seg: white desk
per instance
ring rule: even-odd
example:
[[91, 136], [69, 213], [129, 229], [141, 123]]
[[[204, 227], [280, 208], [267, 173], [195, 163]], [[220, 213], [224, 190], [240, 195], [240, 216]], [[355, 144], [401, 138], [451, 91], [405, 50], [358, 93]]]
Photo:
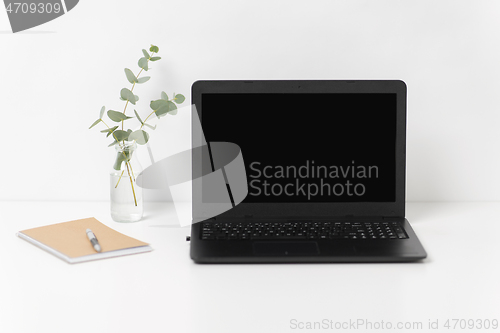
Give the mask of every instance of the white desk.
[[[429, 255], [425, 262], [406, 264], [209, 265], [196, 265], [189, 259], [189, 242], [184, 241], [190, 227], [182, 228], [168, 221], [173, 217], [172, 205], [168, 207], [149, 204], [144, 221], [132, 224], [112, 223], [107, 203], [35, 202], [1, 202], [0, 207], [1, 234], [0, 275], [0, 333], [21, 332], [121, 332], [328, 332], [336, 329], [298, 329], [309, 322], [347, 325], [348, 321], [370, 320], [373, 330], [360, 324], [355, 332], [418, 331], [410, 329], [394, 329], [398, 323], [423, 323], [420, 332], [454, 331], [443, 328], [447, 319], [500, 319], [500, 203], [407, 203], [407, 216]], [[121, 232], [150, 243], [154, 252], [71, 265], [15, 236], [16, 232], [23, 229], [92, 216]], [[429, 321], [438, 320], [439, 330], [427, 330]], [[393, 324], [393, 330], [373, 329], [383, 321], [384, 327]], [[459, 332], [474, 332], [466, 329]]]

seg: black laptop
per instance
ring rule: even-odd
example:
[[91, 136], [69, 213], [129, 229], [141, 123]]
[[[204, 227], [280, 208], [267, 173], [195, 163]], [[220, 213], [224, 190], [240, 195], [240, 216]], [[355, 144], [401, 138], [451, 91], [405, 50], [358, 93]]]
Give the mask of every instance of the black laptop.
[[[190, 256], [197, 263], [294, 263], [317, 262], [401, 262], [421, 260], [426, 257], [426, 252], [405, 217], [406, 84], [396, 80], [318, 80], [304, 81], [290, 80], [286, 81], [198, 81], [192, 85], [192, 101], [197, 109], [209, 151], [215, 142], [231, 142], [240, 147], [244, 163], [248, 193], [242, 202], [216, 216], [195, 216], [201, 214], [193, 209], [193, 217]], [[205, 154], [202, 162], [213, 167], [212, 154]], [[193, 198], [202, 191], [199, 184], [193, 187]], [[227, 190], [231, 199], [231, 183], [227, 182]]]

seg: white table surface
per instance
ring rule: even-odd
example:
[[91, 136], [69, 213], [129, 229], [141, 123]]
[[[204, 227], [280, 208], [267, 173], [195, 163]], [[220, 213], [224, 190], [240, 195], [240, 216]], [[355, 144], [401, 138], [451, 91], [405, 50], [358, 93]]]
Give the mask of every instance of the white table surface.
[[[178, 227], [172, 204], [148, 204], [144, 221], [130, 224], [116, 223], [111, 220], [107, 202], [0, 202], [0, 231], [0, 332], [121, 332], [322, 332], [335, 331], [335, 325], [342, 325], [354, 332], [410, 331], [427, 332], [461, 332], [486, 331], [499, 332], [500, 329], [459, 329], [460, 321], [455, 330], [444, 328], [447, 319], [500, 320], [500, 202], [468, 203], [407, 203], [407, 217], [428, 253], [428, 258], [422, 262], [401, 264], [337, 264], [197, 265], [189, 257], [189, 243], [184, 239], [190, 232], [189, 227]], [[24, 229], [92, 216], [120, 232], [152, 244], [153, 252], [71, 265], [17, 237], [16, 232]], [[414, 325], [414, 329], [395, 329], [399, 325]], [[323, 324], [315, 329], [305, 329], [316, 322]], [[429, 321], [435, 325], [437, 319], [438, 329], [429, 329]]]

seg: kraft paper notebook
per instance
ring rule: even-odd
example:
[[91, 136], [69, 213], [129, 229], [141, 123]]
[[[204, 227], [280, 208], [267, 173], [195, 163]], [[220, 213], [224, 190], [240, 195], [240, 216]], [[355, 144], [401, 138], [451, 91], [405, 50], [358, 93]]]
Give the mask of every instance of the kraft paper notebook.
[[[70, 263], [75, 263], [126, 255], [152, 251], [152, 248], [146, 243], [120, 233], [106, 226], [94, 218], [87, 218], [78, 220], [54, 224], [25, 230], [18, 232], [18, 236], [60, 258]], [[86, 234], [86, 229], [91, 229], [97, 238], [102, 249], [102, 252], [96, 252], [92, 246]]]

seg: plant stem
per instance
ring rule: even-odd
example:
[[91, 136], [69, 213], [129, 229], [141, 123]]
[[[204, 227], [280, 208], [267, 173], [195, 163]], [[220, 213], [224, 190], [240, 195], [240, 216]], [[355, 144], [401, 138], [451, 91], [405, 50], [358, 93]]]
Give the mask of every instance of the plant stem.
[[[127, 162], [126, 160], [125, 163], [127, 170], [129, 178], [130, 178], [132, 190], [133, 193], [135, 206], [137, 206], [137, 201], [134, 187], [133, 182], [135, 182], [136, 181], [131, 164], [130, 165], [131, 154], [130, 152], [130, 158]], [[115, 186], [116, 189], [123, 175], [125, 170], [122, 170], [122, 172]], [[122, 151], [122, 155], [123, 153], [125, 157], [127, 157], [124, 151]], [[125, 149], [124, 146], [123, 149]], [[116, 136], [115, 139], [116, 141]]]
[[115, 187], [116, 189], [121, 179], [121, 177], [122, 177], [125, 170], [122, 170], [122, 172], [116, 185]]
[[101, 118], [101, 121], [105, 124], [108, 129], [110, 129], [110, 128]]
[[[127, 100], [123, 113], [124, 114], [125, 114], [127, 106], [128, 106], [129, 101]], [[122, 125], [122, 131], [124, 128], [124, 120], [121, 121]]]
[[127, 162], [130, 168], [130, 169], [134, 182], [136, 181], [135, 175], [132, 168], [130, 161]]
[[127, 169], [129, 176], [131, 184], [133, 194], [134, 198], [135, 206], [137, 206], [137, 201], [135, 192], [133, 183], [132, 178], [131, 176], [130, 178], [130, 172], [128, 163], [126, 163]]
[[146, 118], [142, 124], [140, 128], [141, 130], [142, 128], [151, 115], [155, 113], [155, 111], [154, 111], [150, 113]]
[[[134, 187], [133, 183], [135, 182], [135, 176], [133, 172], [132, 167], [130, 163], [130, 159], [129, 161], [125, 161], [125, 163], [130, 181], [134, 199], [135, 206], [137, 206], [137, 201]], [[121, 179], [123, 175], [125, 170], [122, 170], [122, 172], [115, 186], [116, 189]], [[121, 153], [125, 154], [124, 152]]]

